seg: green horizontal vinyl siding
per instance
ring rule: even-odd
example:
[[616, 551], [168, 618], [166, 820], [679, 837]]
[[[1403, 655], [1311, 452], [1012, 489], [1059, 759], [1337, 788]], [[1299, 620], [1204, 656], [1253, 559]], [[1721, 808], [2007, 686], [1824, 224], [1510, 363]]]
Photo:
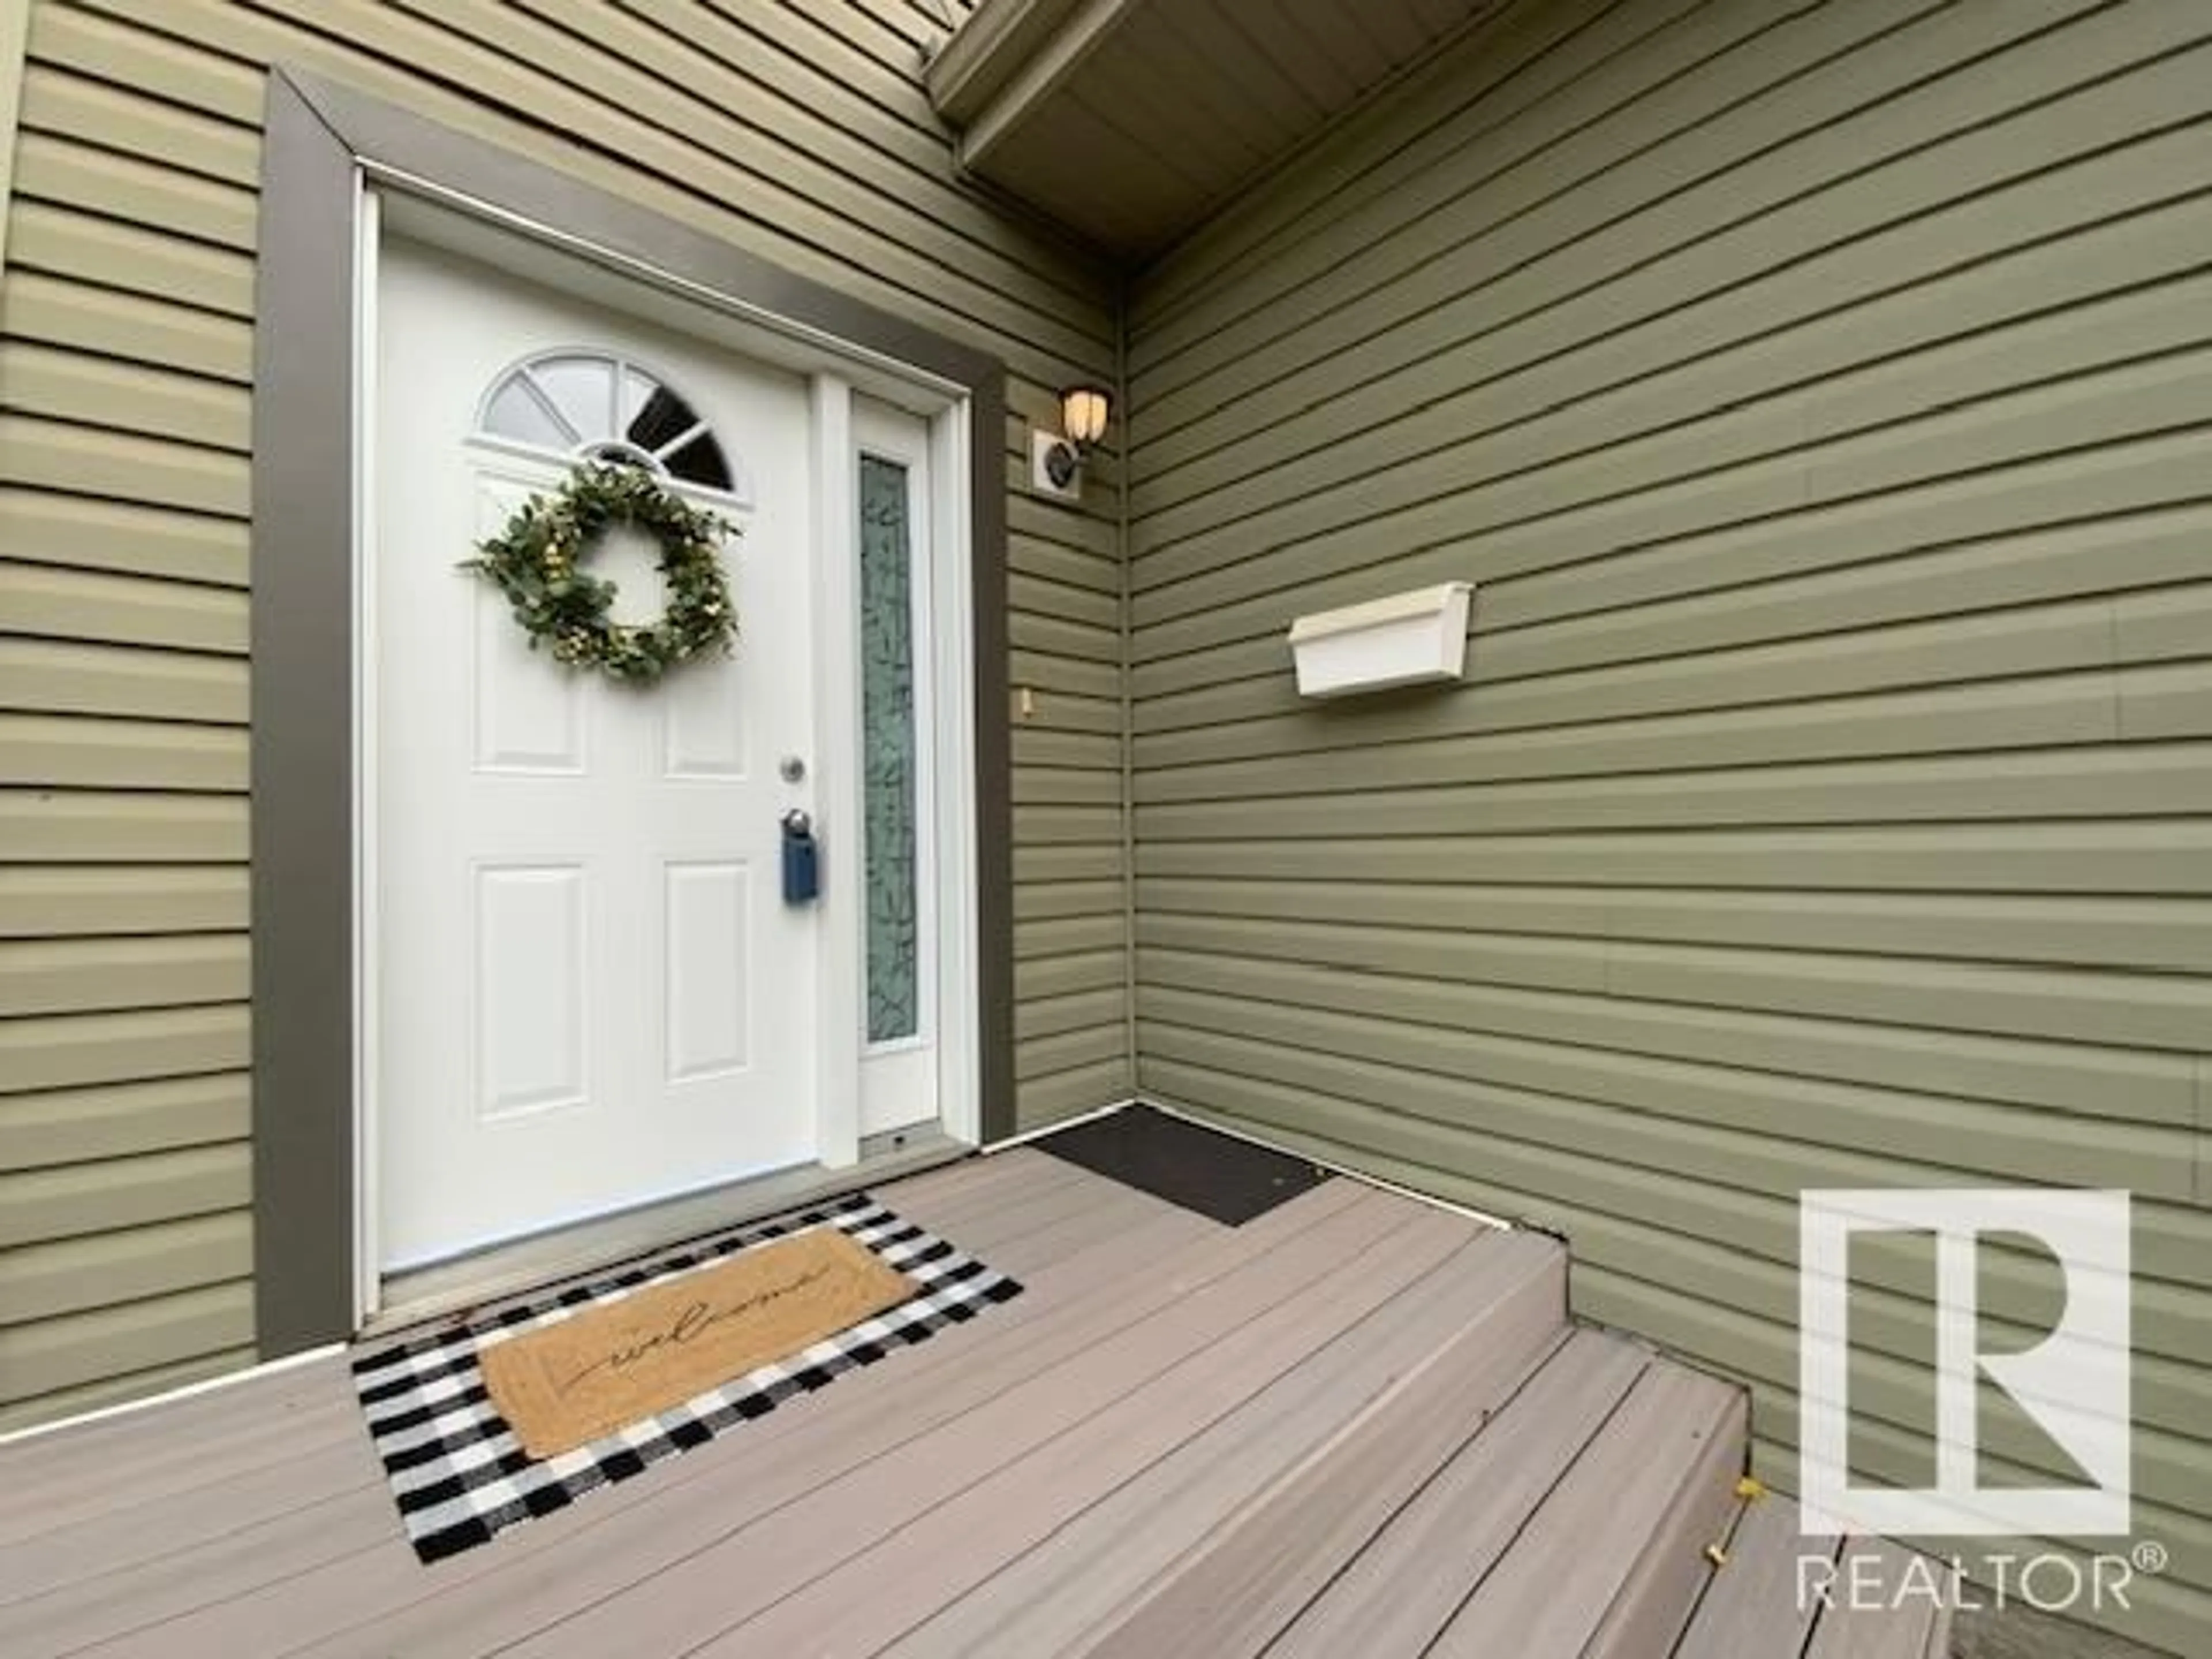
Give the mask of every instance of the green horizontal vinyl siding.
[[1125, 974], [1095, 970], [1099, 939], [1125, 930], [1119, 541], [1110, 489], [1074, 510], [1028, 494], [1025, 426], [1054, 416], [1059, 386], [1112, 375], [1117, 319], [1112, 282], [1084, 252], [1017, 225], [960, 179], [921, 82], [923, 51], [946, 31], [912, 0], [724, 0], [619, 9], [586, 1], [33, 0], [0, 283], [0, 1430], [235, 1366], [252, 1355], [246, 716], [253, 279], [265, 71], [279, 61], [355, 85], [722, 236], [787, 268], [992, 351], [1009, 364], [1007, 465], [1015, 684], [1031, 685], [1037, 712], [1017, 734], [1019, 1113], [1027, 1122], [1121, 1098], [1129, 1091]]
[[[1564, 0], [1513, 7], [1146, 272], [1132, 295], [1128, 414], [1139, 1081], [1142, 1092], [1572, 1238], [1579, 1311], [1648, 1334], [1755, 1386], [1757, 1462], [1780, 1485], [1796, 1474], [1796, 1200], [1806, 1187], [2035, 1182], [2128, 1187], [2138, 1197], [2138, 1534], [2173, 1551], [2121, 1629], [2190, 1651], [2212, 1617], [2212, 13], [2166, 3]], [[1297, 698], [1284, 633], [1295, 616], [1454, 579], [1479, 583], [1465, 686], [1313, 705]], [[1919, 1281], [1891, 1263], [1869, 1319], [1872, 1462], [1911, 1480]], [[2026, 1261], [1999, 1259], [1990, 1317], [2033, 1329], [2047, 1291]], [[1999, 1424], [1988, 1450], [2014, 1474], [2051, 1464], [2032, 1429]]]

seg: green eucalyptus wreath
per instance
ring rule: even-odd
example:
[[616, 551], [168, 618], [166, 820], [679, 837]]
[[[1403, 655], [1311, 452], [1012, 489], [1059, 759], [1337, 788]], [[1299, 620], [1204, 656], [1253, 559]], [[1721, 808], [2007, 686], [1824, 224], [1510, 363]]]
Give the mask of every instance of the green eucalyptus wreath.
[[[734, 528], [717, 515], [690, 506], [645, 470], [633, 466], [587, 462], [578, 465], [559, 489], [526, 501], [498, 536], [478, 544], [477, 556], [463, 562], [500, 587], [535, 650], [542, 641], [565, 665], [596, 667], [620, 681], [649, 684], [677, 664], [711, 650], [730, 652], [738, 626], [717, 546]], [[660, 621], [648, 626], [618, 625], [609, 615], [617, 585], [586, 574], [578, 567], [602, 536], [625, 522], [653, 535], [661, 547], [659, 564], [667, 583], [667, 604]]]

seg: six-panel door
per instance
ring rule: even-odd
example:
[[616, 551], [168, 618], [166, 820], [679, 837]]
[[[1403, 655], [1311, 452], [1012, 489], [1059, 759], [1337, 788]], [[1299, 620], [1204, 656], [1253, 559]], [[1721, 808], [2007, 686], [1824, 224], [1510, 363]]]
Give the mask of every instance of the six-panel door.
[[[380, 1265], [395, 1269], [813, 1157], [816, 933], [809, 913], [782, 902], [778, 820], [809, 794], [778, 769], [811, 744], [808, 398], [799, 378], [436, 252], [395, 244], [381, 258], [368, 693], [373, 719], [371, 946]], [[576, 454], [596, 453], [657, 469], [670, 486], [736, 526], [724, 560], [741, 628], [734, 655], [684, 665], [651, 687], [622, 685], [533, 652], [496, 590], [459, 564], [533, 494], [557, 487]], [[618, 619], [649, 621], [660, 609], [652, 544], [632, 532], [611, 538], [587, 564], [619, 582]]]

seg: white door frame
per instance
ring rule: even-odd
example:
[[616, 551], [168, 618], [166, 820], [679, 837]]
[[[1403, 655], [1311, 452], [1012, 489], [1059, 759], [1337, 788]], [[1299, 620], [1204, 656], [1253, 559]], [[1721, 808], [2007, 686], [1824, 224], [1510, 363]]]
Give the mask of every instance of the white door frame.
[[828, 1169], [848, 1168], [860, 1159], [864, 912], [856, 882], [862, 851], [858, 751], [857, 471], [852, 403], [856, 392], [906, 409], [927, 421], [932, 476], [931, 655], [935, 776], [933, 809], [938, 1128], [968, 1146], [981, 1141], [973, 566], [976, 553], [969, 495], [975, 404], [962, 386], [640, 262], [584, 258], [559, 231], [410, 179], [376, 183], [357, 170], [353, 289], [354, 485], [352, 507], [354, 848], [354, 1321], [356, 1330], [381, 1310], [377, 973], [377, 618], [374, 600], [379, 253], [390, 227], [638, 317], [668, 319], [718, 344], [806, 374], [813, 418], [817, 632], [813, 766], [825, 872], [820, 909], [817, 1159]]

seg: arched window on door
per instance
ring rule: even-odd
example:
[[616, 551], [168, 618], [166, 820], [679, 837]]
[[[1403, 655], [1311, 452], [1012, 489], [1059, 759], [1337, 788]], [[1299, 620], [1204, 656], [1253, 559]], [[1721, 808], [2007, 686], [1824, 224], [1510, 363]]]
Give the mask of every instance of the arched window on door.
[[495, 380], [480, 404], [477, 430], [485, 436], [578, 459], [618, 461], [645, 467], [673, 481], [728, 494], [742, 494], [738, 477], [716, 435], [692, 404], [658, 374], [614, 352], [563, 349], [539, 354], [514, 365]]

